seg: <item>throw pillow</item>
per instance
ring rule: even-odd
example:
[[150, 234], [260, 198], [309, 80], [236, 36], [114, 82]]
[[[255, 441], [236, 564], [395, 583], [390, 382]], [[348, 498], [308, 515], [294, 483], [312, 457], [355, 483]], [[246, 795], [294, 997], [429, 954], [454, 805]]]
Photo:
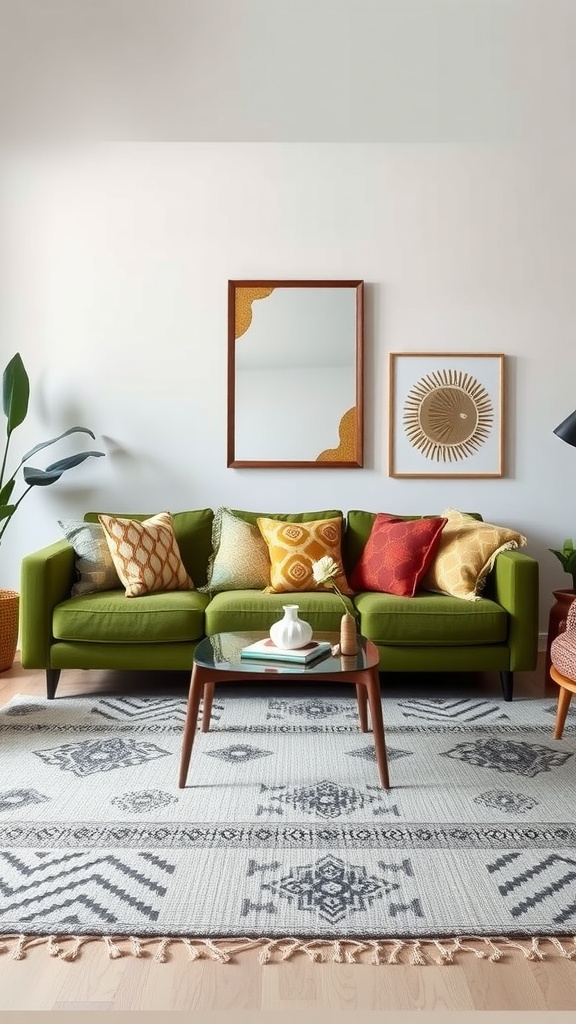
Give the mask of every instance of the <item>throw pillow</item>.
[[206, 585], [197, 589], [203, 592], [215, 592], [244, 589], [264, 589], [270, 582], [270, 563], [267, 545], [257, 526], [237, 517], [228, 508], [219, 508], [215, 514], [212, 530], [212, 539], [213, 551], [208, 563], [208, 579]]
[[470, 600], [479, 600], [481, 590], [498, 554], [504, 550], [516, 549], [527, 544], [526, 538], [515, 530], [480, 521], [465, 513], [450, 508], [441, 513], [447, 520], [441, 536], [437, 553], [422, 582], [423, 588]]
[[103, 528], [97, 523], [87, 523], [81, 520], [58, 520], [58, 522], [75, 553], [76, 580], [71, 591], [72, 597], [99, 591], [119, 588], [120, 583]]
[[373, 591], [389, 593], [399, 596], [413, 597], [438, 548], [443, 528], [448, 520], [439, 517], [410, 520], [380, 512], [375, 518], [371, 532], [362, 554], [350, 577], [350, 585], [354, 591]]
[[194, 584], [183, 564], [174, 533], [171, 513], [163, 512], [141, 522], [102, 514], [98, 518], [104, 530], [111, 555], [127, 597], [141, 596], [153, 591], [194, 590]]
[[325, 556], [331, 556], [340, 568], [333, 581], [341, 592], [348, 595], [352, 593], [347, 581], [342, 563], [341, 549], [342, 529], [342, 517], [297, 523], [285, 522], [259, 516], [257, 524], [268, 548], [270, 563], [270, 583], [266, 590], [272, 593], [324, 590], [330, 590], [330, 587], [317, 587], [313, 577], [312, 563]]

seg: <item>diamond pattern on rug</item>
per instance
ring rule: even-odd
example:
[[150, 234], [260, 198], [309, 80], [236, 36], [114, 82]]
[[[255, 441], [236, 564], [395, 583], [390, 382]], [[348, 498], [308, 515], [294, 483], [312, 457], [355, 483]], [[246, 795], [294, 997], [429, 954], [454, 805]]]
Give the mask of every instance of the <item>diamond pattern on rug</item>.
[[538, 801], [521, 793], [516, 793], [504, 790], [490, 790], [475, 797], [473, 802], [488, 807], [493, 807], [508, 813], [519, 813], [524, 814], [531, 810], [538, 805]]
[[480, 767], [493, 769], [507, 773], [511, 772], [529, 777], [561, 766], [571, 757], [573, 753], [557, 751], [539, 744], [506, 740], [493, 737], [457, 745], [453, 750], [441, 752], [441, 756], [452, 757]]
[[[366, 912], [375, 901], [380, 901], [394, 893], [400, 896], [401, 884], [398, 875], [397, 865], [391, 865], [391, 872], [386, 878], [370, 873], [364, 866], [348, 862], [341, 858], [329, 854], [316, 861], [295, 867], [277, 878], [262, 882], [262, 892], [296, 904], [298, 911], [307, 914], [317, 915], [334, 926], [352, 914]], [[387, 912], [394, 916], [402, 904], [388, 905]], [[251, 908], [248, 901], [244, 901], [240, 915], [245, 917]], [[410, 877], [413, 873], [408, 865], [407, 873]], [[389, 867], [379, 862], [381, 870]], [[423, 915], [419, 906], [419, 916]]]
[[112, 799], [111, 804], [131, 813], [136, 813], [145, 812], [169, 805], [178, 802], [178, 798], [170, 793], [158, 790], [141, 790], [122, 794]]
[[[346, 751], [347, 756], [358, 757], [376, 763], [376, 759], [375, 748], [373, 744], [370, 744], [361, 748], [351, 751]], [[387, 745], [386, 749], [387, 751], [388, 761], [414, 755], [414, 751], [391, 747]]]
[[256, 812], [258, 816], [272, 813], [282, 816], [284, 812], [284, 806], [326, 820], [347, 816], [362, 809], [370, 809], [374, 814], [383, 813], [394, 813], [393, 809], [387, 806], [389, 802], [387, 793], [377, 786], [369, 786], [363, 791], [350, 786], [339, 785], [329, 780], [323, 780], [310, 786], [292, 788], [284, 785], [275, 786], [261, 785], [259, 794], [268, 800], [268, 807], [259, 802]]
[[7, 811], [15, 811], [30, 805], [42, 803], [48, 801], [50, 798], [40, 793], [36, 790], [23, 788], [0, 791], [0, 812]]
[[357, 717], [356, 705], [350, 701], [338, 700], [328, 700], [320, 698], [314, 698], [303, 700], [297, 700], [269, 699], [268, 704], [268, 712], [266, 716], [268, 720], [279, 720], [284, 721], [291, 718], [302, 718], [316, 721], [342, 714], [346, 717]]
[[273, 752], [269, 750], [264, 750], [245, 744], [235, 744], [228, 747], [217, 750], [203, 752], [208, 756], [213, 757], [232, 763], [245, 763], [259, 758], [272, 756]]
[[563, 903], [560, 909], [555, 910], [553, 921], [559, 928], [573, 921], [576, 910], [576, 859], [554, 853], [535, 857], [534, 851], [527, 853], [516, 851], [504, 855], [486, 865], [487, 871], [496, 879], [499, 892], [506, 902], [512, 917], [521, 923], [524, 915], [537, 908], [541, 911], [548, 901], [553, 899], [556, 904], [560, 893], [564, 895]]
[[454, 698], [428, 698], [420, 699], [399, 700], [398, 705], [404, 719], [409, 720], [415, 719], [433, 722], [456, 721], [462, 722], [505, 721], [510, 721], [510, 716], [499, 703], [480, 699]]
[[49, 749], [32, 751], [46, 763], [57, 767], [64, 771], [71, 771], [77, 776], [85, 776], [98, 772], [105, 772], [136, 765], [161, 757], [169, 756], [169, 752], [150, 742], [117, 737], [108, 739], [98, 739], [66, 744]]

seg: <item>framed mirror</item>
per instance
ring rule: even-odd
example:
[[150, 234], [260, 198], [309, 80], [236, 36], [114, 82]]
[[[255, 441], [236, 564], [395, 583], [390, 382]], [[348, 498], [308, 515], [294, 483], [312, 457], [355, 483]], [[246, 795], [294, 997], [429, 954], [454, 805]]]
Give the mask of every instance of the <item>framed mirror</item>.
[[363, 466], [363, 280], [232, 280], [228, 282], [228, 406], [227, 467], [357, 468]]

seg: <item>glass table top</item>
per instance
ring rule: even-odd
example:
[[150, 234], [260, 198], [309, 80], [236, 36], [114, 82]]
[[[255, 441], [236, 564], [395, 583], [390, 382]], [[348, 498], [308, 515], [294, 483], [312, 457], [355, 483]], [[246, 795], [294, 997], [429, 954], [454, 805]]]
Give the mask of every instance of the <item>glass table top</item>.
[[[301, 675], [328, 674], [335, 675], [346, 672], [364, 670], [379, 665], [379, 652], [373, 643], [362, 636], [358, 636], [359, 648], [357, 655], [349, 656], [328, 653], [307, 664], [267, 660], [241, 659], [241, 650], [253, 642], [269, 637], [268, 631], [239, 631], [215, 634], [202, 640], [197, 646], [194, 655], [194, 662], [202, 667], [225, 671], [243, 672], [253, 674], [273, 674], [277, 675], [296, 673]], [[314, 632], [313, 640], [327, 640], [334, 646], [339, 644], [339, 632]]]

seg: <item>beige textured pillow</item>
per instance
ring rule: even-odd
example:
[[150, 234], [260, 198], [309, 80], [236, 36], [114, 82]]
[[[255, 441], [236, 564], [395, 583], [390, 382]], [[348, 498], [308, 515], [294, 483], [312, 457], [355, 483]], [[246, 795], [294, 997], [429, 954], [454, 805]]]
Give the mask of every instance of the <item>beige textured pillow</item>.
[[203, 592], [215, 592], [244, 589], [264, 589], [270, 582], [270, 562], [267, 545], [256, 525], [247, 522], [237, 517], [228, 508], [219, 508], [215, 514], [212, 530], [213, 553], [209, 559], [207, 584], [198, 589]]
[[153, 591], [194, 590], [194, 584], [183, 564], [173, 529], [172, 517], [169, 512], [163, 512], [141, 522], [102, 514], [98, 518], [104, 530], [111, 556], [120, 579], [125, 588], [126, 597], [138, 597]]
[[74, 549], [75, 557], [76, 580], [72, 587], [71, 595], [76, 596], [106, 590], [119, 588], [120, 583], [107, 542], [104, 530], [98, 523], [89, 523], [82, 520], [65, 519], [58, 521], [68, 541]]
[[516, 531], [477, 520], [467, 514], [450, 508], [443, 511], [442, 515], [447, 521], [441, 534], [439, 547], [434, 560], [421, 583], [422, 588], [469, 600], [479, 600], [481, 590], [498, 554], [506, 549], [515, 549], [526, 544], [526, 538]]
[[262, 517], [257, 519], [257, 524], [267, 544], [271, 566], [270, 571], [270, 585], [265, 589], [274, 593], [322, 590], [330, 590], [330, 587], [317, 587], [313, 576], [312, 563], [325, 556], [331, 556], [339, 567], [339, 573], [333, 580], [341, 593], [348, 594], [352, 593], [347, 581], [342, 563], [341, 551], [342, 517], [298, 523], [281, 521]]

